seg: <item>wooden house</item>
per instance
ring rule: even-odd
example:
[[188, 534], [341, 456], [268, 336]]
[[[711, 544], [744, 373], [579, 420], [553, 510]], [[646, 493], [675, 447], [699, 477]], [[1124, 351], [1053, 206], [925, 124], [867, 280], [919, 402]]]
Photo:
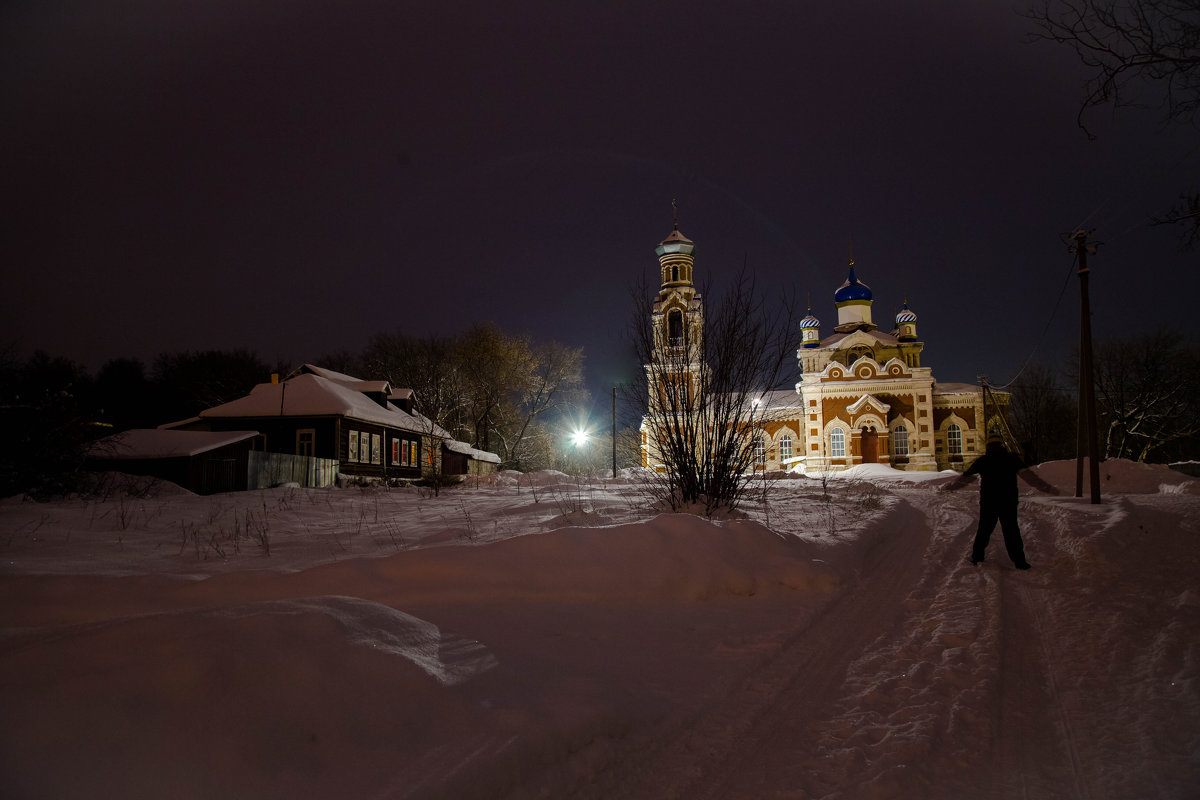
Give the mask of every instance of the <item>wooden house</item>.
[[312, 365], [304, 365], [284, 380], [260, 384], [245, 397], [202, 411], [197, 418], [170, 426], [195, 430], [224, 431], [252, 429], [262, 434], [266, 451], [337, 460], [342, 475], [379, 479], [418, 479], [446, 475], [491, 472], [500, 458], [455, 441], [447, 431], [415, 410], [411, 389], [395, 389], [386, 381], [368, 381]]

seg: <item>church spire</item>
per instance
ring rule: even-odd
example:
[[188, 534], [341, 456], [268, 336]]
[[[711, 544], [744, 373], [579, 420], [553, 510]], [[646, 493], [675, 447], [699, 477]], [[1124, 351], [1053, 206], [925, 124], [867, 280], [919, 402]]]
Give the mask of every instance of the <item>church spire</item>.
[[677, 203], [673, 198], [672, 202], [673, 216], [673, 230], [655, 249], [659, 258], [662, 274], [662, 285], [664, 292], [670, 288], [693, 287], [693, 279], [694, 243], [680, 232], [678, 226], [678, 210]]

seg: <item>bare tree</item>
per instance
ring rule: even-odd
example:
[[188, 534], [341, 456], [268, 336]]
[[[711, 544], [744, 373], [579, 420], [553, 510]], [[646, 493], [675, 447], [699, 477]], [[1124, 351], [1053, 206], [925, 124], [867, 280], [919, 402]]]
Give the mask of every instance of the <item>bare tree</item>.
[[[1076, 121], [1090, 138], [1095, 138], [1083, 120], [1087, 110], [1112, 103], [1114, 108], [1142, 103], [1147, 93], [1156, 94], [1167, 122], [1192, 123], [1200, 106], [1200, 0], [1043, 0], [1026, 15], [1037, 25], [1039, 38], [1070, 46], [1092, 73], [1086, 84]], [[1185, 226], [1184, 243], [1188, 247], [1200, 240], [1200, 194], [1185, 191], [1181, 202], [1166, 214], [1153, 218], [1153, 224], [1181, 224]]]
[[645, 366], [644, 383], [631, 389], [631, 399], [643, 406], [645, 430], [653, 452], [662, 460], [663, 496], [675, 508], [702, 503], [709, 515], [721, 508], [736, 508], [753, 476], [753, 435], [762, 421], [766, 406], [758, 402], [765, 391], [776, 388], [794, 365], [794, 349], [799, 340], [794, 301], [785, 296], [771, 308], [744, 271], [736, 276], [715, 307], [668, 331], [652, 322], [654, 292], [645, 280], [637, 289], [631, 335], [637, 355]]
[[[533, 368], [523, 389], [512, 424], [504, 427], [502, 434], [505, 440], [506, 460], [514, 469], [523, 470], [543, 460], [534, 454], [545, 454], [545, 432], [535, 424], [547, 413], [574, 407], [587, 399], [582, 370], [583, 348], [574, 348], [552, 341], [532, 348]], [[531, 441], [531, 432], [537, 432], [536, 443]]]
[[1106, 457], [1146, 461], [1167, 445], [1200, 435], [1200, 381], [1196, 378], [1200, 365], [1200, 348], [1181, 344], [1182, 338], [1175, 332], [1162, 331], [1139, 339], [1106, 341], [1099, 344], [1096, 353], [1096, 386]]
[[1071, 394], [1060, 382], [1058, 372], [1044, 365], [1033, 363], [1024, 369], [1018, 381], [1010, 385], [1012, 426], [1024, 449], [1026, 459], [1031, 463], [1073, 457], [1076, 446], [1076, 424], [1075, 401]]
[[471, 438], [471, 431], [464, 421], [467, 412], [465, 390], [457, 354], [459, 347], [457, 339], [436, 336], [416, 337], [398, 331], [391, 333], [381, 333], [374, 336], [360, 359], [367, 376], [388, 380], [394, 387], [411, 389], [415, 396], [415, 404], [421, 413], [448, 431], [456, 438]]

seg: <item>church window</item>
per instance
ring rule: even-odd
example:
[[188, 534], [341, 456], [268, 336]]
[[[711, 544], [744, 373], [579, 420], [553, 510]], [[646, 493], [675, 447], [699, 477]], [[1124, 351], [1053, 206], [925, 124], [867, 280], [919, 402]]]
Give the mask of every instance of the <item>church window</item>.
[[859, 345], [851, 348], [848, 354], [846, 364], [849, 366], [856, 362], [860, 358], [871, 355], [872, 351], [870, 347], [865, 345]]
[[672, 281], [679, 282], [679, 269], [678, 265], [672, 265]]
[[846, 449], [845, 434], [844, 430], [839, 427], [834, 427], [830, 433], [830, 456], [837, 458], [846, 456]]
[[780, 438], [779, 445], [779, 454], [781, 461], [788, 459], [792, 457], [793, 440], [789, 434], [785, 434]]
[[960, 426], [952, 423], [947, 430], [947, 443], [949, 455], [962, 455], [962, 430]]
[[683, 345], [683, 314], [678, 310], [674, 310], [668, 313], [668, 333], [669, 345], [675, 347]]
[[900, 456], [905, 456], [909, 455], [909, 440], [907, 427], [899, 426], [892, 431], [892, 449], [893, 455]]
[[765, 440], [762, 434], [756, 434], [753, 441], [754, 453], [754, 460], [757, 465], [764, 465], [766, 461], [766, 447]]

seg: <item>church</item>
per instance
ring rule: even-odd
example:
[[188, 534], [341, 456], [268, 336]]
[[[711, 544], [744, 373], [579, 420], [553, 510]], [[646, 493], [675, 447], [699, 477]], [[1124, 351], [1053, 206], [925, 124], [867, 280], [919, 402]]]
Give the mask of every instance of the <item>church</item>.
[[[873, 319], [873, 292], [859, 279], [851, 259], [847, 278], [833, 295], [838, 320], [828, 335], [822, 338], [822, 324], [810, 309], [801, 322], [797, 360], [802, 377], [793, 390], [762, 391], [753, 401], [757, 411], [753, 430], [747, 431], [755, 470], [799, 470], [812, 474], [844, 470], [857, 465], [875, 463], [910, 471], [963, 470], [983, 453], [989, 431], [998, 431], [1007, 419], [1009, 395], [991, 389], [986, 400], [980, 385], [938, 382], [920, 360], [924, 344], [917, 336], [917, 316], [904, 301], [895, 315], [893, 330], [884, 333]], [[694, 244], [676, 228], [656, 247], [663, 283], [652, 308], [651, 320], [660, 348], [677, 348], [685, 338], [694, 343], [703, 333], [703, 302], [693, 282]], [[663, 471], [659, 450], [644, 424], [642, 436], [643, 466]]]

